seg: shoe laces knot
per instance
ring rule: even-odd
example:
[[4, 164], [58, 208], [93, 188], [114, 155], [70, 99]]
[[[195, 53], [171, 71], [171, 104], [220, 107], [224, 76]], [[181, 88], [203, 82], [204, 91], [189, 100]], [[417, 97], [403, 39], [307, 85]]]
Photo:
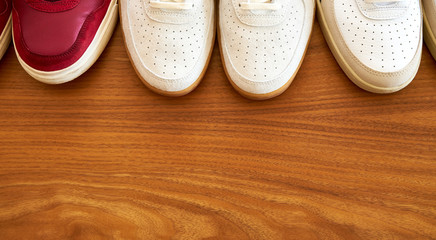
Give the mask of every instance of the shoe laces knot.
[[406, 1], [404, 0], [365, 0], [365, 3], [372, 4], [373, 4], [378, 7], [385, 7], [399, 2]]
[[278, 0], [246, 0], [245, 2], [241, 2], [239, 5], [242, 9], [247, 10], [274, 10], [272, 11], [279, 10], [282, 6]]
[[180, 10], [188, 10], [193, 8], [194, 6], [193, 0], [150, 0], [149, 3], [150, 3], [150, 7], [155, 8], [163, 9]]

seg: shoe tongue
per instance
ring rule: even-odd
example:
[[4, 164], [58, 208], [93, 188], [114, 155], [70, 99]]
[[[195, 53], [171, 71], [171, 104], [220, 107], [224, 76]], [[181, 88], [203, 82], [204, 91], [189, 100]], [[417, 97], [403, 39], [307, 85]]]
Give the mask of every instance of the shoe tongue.
[[[273, 26], [277, 25], [281, 23], [288, 17], [293, 14], [291, 10], [295, 7], [295, 9], [299, 9], [300, 5], [302, 5], [301, 1], [293, 1], [287, 0], [281, 1], [282, 8], [275, 10], [250, 10], [244, 9], [240, 7], [242, 3], [246, 3], [248, 0], [235, 0], [233, 4], [237, 18], [243, 23], [250, 26]], [[271, 1], [267, 1], [267, 3]]]
[[367, 17], [371, 19], [384, 20], [394, 19], [402, 16], [406, 13], [409, 8], [411, 1], [409, 0], [404, 0], [392, 2], [393, 1], [385, 1], [387, 2], [380, 1], [371, 3], [364, 0], [356, 0], [358, 4], [360, 11]]
[[[139, 4], [141, 4], [144, 6], [140, 9], [144, 9], [148, 17], [153, 20], [158, 22], [178, 25], [180, 24], [184, 24], [195, 21], [198, 16], [195, 15], [198, 13], [198, 9], [201, 4], [195, 4], [194, 8], [188, 10], [168, 9], [152, 8], [150, 5], [148, 0], [141, 0]], [[192, 2], [198, 3], [202, 0], [192, 0]], [[181, 0], [165, 0], [168, 1], [173, 1], [177, 2]], [[139, 11], [136, 9], [131, 9], [131, 11]]]
[[52, 12], [50, 13], [56, 12], [60, 12], [67, 11], [76, 7], [80, 2], [80, 0], [25, 0], [28, 5], [34, 9], [44, 12]]
[[395, 2], [382, 2], [380, 3], [374, 3], [373, 2], [374, 6], [383, 8], [393, 6], [397, 5], [396, 4]]

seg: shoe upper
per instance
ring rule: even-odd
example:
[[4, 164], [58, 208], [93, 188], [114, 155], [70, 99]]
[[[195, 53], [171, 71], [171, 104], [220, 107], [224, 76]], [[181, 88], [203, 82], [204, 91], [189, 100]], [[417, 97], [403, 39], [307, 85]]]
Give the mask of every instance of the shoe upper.
[[79, 60], [93, 40], [96, 33], [106, 13], [111, 1], [109, 0], [61, 0], [57, 1], [39, 0], [14, 0], [13, 11], [13, 34], [15, 46], [18, 54], [25, 63], [36, 70], [45, 71], [54, 71], [63, 69], [70, 66]]
[[12, 1], [10, 0], [0, 0], [0, 34], [2, 33], [7, 23], [11, 13], [12, 5]]
[[433, 32], [436, 32], [436, 0], [423, 0], [422, 2], [424, 11], [425, 11], [428, 22]]
[[390, 88], [397, 87], [410, 81], [415, 75], [420, 63], [422, 47], [422, 20], [421, 9], [419, 0], [380, 1], [364, 0], [323, 0], [322, 7], [325, 18], [334, 40], [345, 61], [354, 72], [365, 82], [379, 88]]
[[141, 78], [154, 88], [166, 92], [174, 92], [183, 91], [195, 83], [199, 79], [205, 68], [212, 49], [215, 30], [214, 0], [184, 0], [180, 1], [166, 0], [154, 0], [150, 1], [134, 0], [126, 0], [121, 2], [121, 16], [126, 45], [133, 64]]
[[304, 55], [312, 29], [315, 5], [313, 0], [301, 0], [289, 1], [285, 0], [265, 1], [233, 0], [221, 0], [219, 12], [220, 43], [222, 52], [222, 58], [231, 81], [237, 85], [243, 91], [254, 94], [267, 94], [279, 89], [292, 79], [299, 67]]

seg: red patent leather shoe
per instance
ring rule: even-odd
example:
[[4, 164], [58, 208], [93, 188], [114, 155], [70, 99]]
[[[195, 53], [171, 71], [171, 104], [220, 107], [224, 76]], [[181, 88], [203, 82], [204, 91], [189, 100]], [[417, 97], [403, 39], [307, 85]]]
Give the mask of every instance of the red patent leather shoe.
[[18, 59], [23, 68], [33, 77], [42, 82], [50, 84], [58, 84], [70, 81], [78, 77], [89, 69], [98, 58], [106, 46], [114, 30], [118, 16], [118, 7], [117, 0], [14, 0], [12, 13], [13, 19], [13, 38]]
[[1, 59], [10, 44], [11, 36], [12, 16], [11, 18], [12, 1], [10, 0], [0, 0], [0, 53], [0, 59]]

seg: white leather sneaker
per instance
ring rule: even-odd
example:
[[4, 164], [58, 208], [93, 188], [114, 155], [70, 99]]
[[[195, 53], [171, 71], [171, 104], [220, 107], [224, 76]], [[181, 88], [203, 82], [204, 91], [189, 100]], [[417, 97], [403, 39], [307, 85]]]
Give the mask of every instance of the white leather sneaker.
[[170, 96], [182, 96], [193, 90], [199, 83], [204, 74], [211, 56], [215, 33], [214, 0], [122, 0], [121, 5], [121, 18], [126, 46], [132, 63], [137, 73], [146, 86], [160, 94]]
[[313, 24], [315, 5], [314, 0], [220, 0], [219, 13], [219, 29], [221, 56], [226, 73], [233, 87], [245, 97], [258, 100], [272, 98], [284, 92], [290, 85], [302, 63], [307, 47]]
[[422, 3], [423, 3], [424, 23], [424, 38], [427, 46], [434, 58], [436, 59], [436, 0], [423, 0]]
[[318, 8], [318, 18], [326, 40], [338, 63], [349, 78], [358, 86], [368, 91], [376, 93], [390, 93], [400, 90], [406, 86], [414, 79], [420, 64], [422, 49], [422, 21], [420, 0], [317, 0]]

